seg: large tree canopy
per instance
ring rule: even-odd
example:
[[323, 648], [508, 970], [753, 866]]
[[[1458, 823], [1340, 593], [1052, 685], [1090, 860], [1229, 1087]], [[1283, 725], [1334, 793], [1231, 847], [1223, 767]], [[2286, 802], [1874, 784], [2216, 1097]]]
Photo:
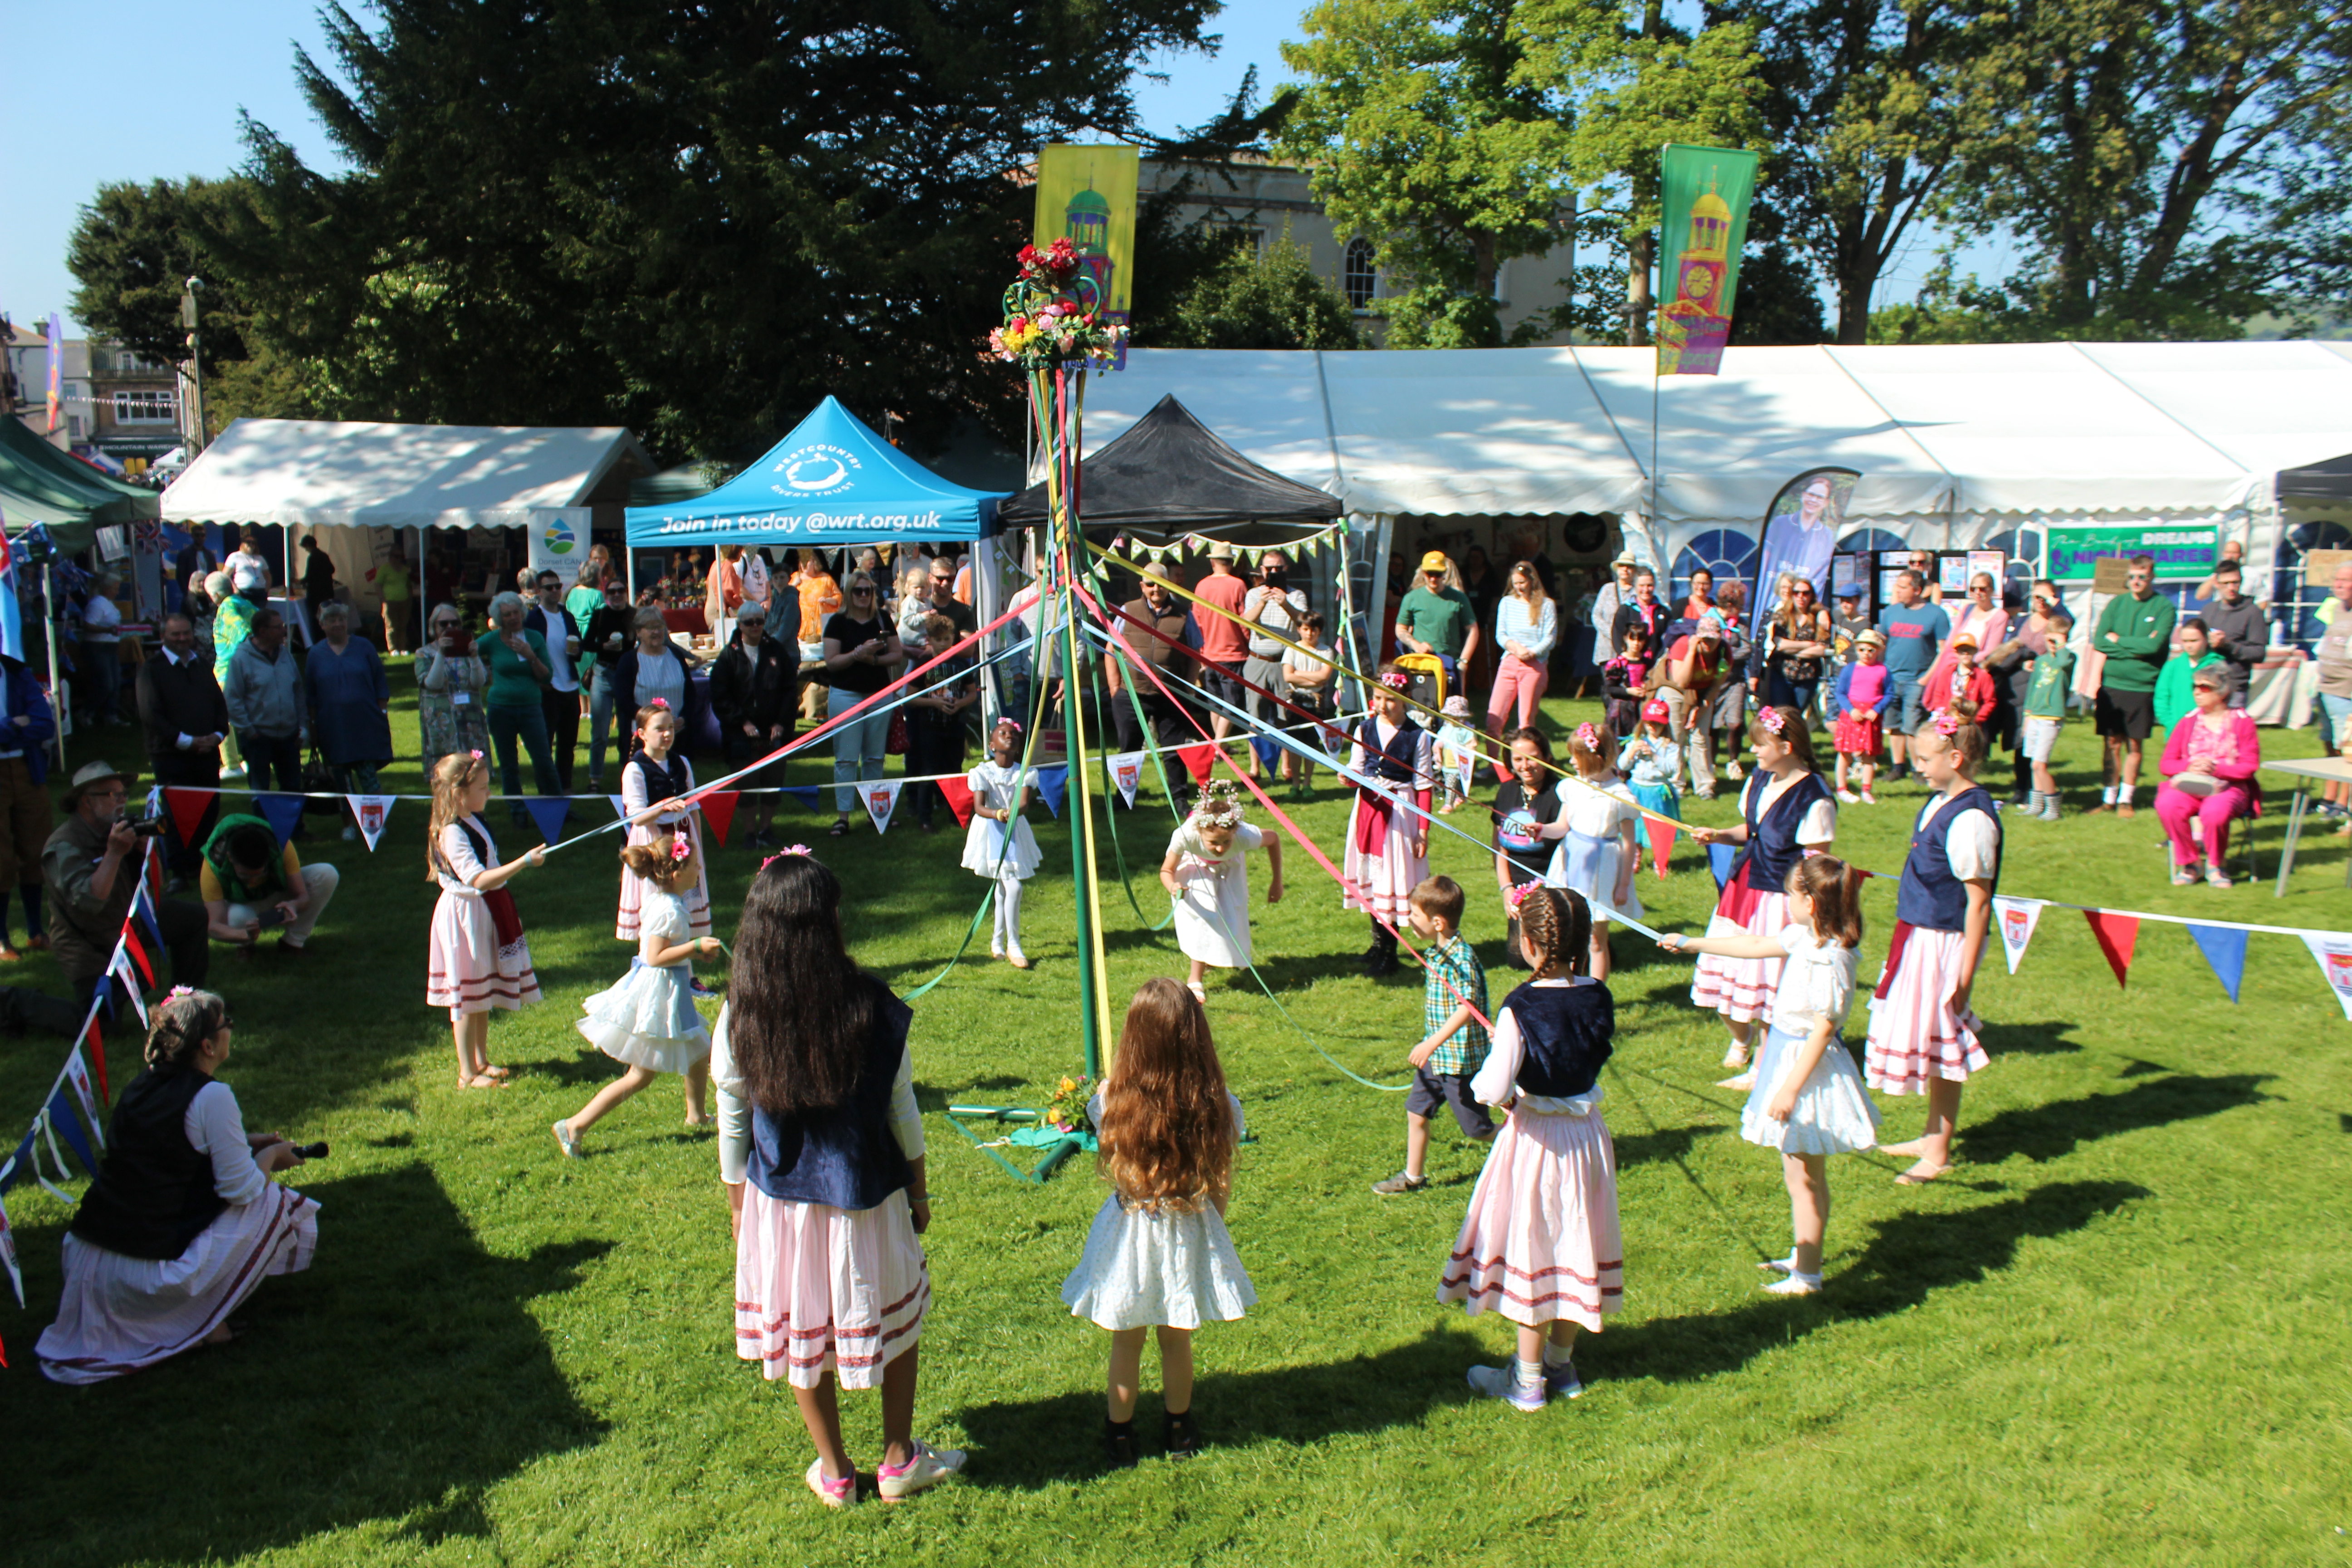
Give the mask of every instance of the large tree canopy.
[[337, 177], [310, 170], [265, 126], [250, 125], [252, 202], [205, 236], [323, 413], [452, 423], [629, 423], [669, 453], [737, 453], [787, 426], [828, 391], [870, 416], [893, 412], [919, 443], [1004, 396], [1008, 384], [979, 353], [1028, 220], [1029, 195], [1019, 172], [1040, 144], [1092, 131], [1132, 134], [1131, 72], [1150, 51], [1199, 46], [1212, 0], [733, 0], [678, 8], [605, 0], [385, 0], [373, 32], [338, 6], [327, 14], [333, 70], [305, 57], [298, 64], [311, 105], [353, 170]]

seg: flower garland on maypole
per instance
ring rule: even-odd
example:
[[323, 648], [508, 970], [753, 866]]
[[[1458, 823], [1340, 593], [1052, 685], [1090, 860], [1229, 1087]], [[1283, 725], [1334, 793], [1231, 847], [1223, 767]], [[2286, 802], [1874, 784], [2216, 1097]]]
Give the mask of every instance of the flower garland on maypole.
[[1095, 864], [1093, 793], [1084, 733], [1075, 583], [1086, 556], [1080, 542], [1080, 461], [1084, 386], [1087, 372], [1115, 356], [1126, 328], [1103, 319], [1097, 284], [1081, 267], [1075, 247], [1065, 237], [1042, 251], [1025, 245], [1018, 254], [1019, 274], [1003, 296], [1004, 323], [990, 334], [990, 347], [998, 359], [1022, 366], [1028, 377], [1031, 416], [1045, 460], [1049, 532], [1040, 596], [1058, 605], [1064, 673], [1064, 724], [1072, 784], [1078, 799], [1071, 816], [1073, 874], [1076, 882], [1085, 1068], [1088, 1078], [1099, 1079], [1111, 1034], [1099, 884]]

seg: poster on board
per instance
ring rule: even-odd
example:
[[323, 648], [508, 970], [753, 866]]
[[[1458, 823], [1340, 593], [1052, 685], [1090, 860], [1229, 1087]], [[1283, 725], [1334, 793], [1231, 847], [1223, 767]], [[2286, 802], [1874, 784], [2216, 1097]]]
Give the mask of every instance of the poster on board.
[[556, 572], [568, 591], [589, 553], [591, 509], [583, 507], [533, 509], [533, 520], [527, 531], [529, 539], [529, 565], [534, 573], [550, 570]]
[[2210, 574], [2220, 558], [2221, 531], [2219, 525], [2144, 525], [2053, 527], [2048, 531], [2048, 576], [2058, 583], [2079, 583], [2095, 579], [2101, 561], [2146, 554], [2155, 562], [2158, 580], [2200, 579]]
[[2008, 559], [2005, 552], [1998, 550], [1972, 550], [1967, 552], [1968, 574], [1970, 581], [1979, 574], [1989, 575], [1994, 585], [1997, 603], [2005, 580]]

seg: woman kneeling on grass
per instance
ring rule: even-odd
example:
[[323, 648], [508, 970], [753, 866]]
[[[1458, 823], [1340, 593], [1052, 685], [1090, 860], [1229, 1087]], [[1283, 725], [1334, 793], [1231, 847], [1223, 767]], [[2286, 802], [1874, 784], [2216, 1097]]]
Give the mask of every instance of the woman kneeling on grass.
[[719, 1090], [720, 1163], [739, 1247], [734, 1291], [738, 1355], [761, 1363], [767, 1379], [788, 1379], [817, 1455], [805, 1475], [807, 1486], [830, 1508], [855, 1502], [857, 1476], [844, 1442], [835, 1385], [881, 1388], [886, 1457], [876, 1474], [878, 1494], [891, 1503], [957, 1475], [966, 1456], [911, 1438], [919, 1338], [929, 1299], [927, 1260], [918, 1237], [929, 1224], [924, 1142], [906, 1043], [910, 1010], [845, 952], [839, 920], [841, 883], [811, 855], [787, 851], [764, 862], [745, 898], [727, 1004], [714, 1033], [709, 1076]]

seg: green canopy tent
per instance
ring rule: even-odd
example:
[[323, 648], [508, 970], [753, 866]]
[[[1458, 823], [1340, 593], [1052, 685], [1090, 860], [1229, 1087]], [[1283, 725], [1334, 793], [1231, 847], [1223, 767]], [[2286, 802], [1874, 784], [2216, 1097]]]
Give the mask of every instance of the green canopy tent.
[[119, 481], [51, 445], [16, 418], [0, 418], [0, 504], [12, 532], [35, 522], [44, 523], [61, 552], [73, 555], [91, 547], [97, 527], [157, 518], [161, 498], [156, 492]]

